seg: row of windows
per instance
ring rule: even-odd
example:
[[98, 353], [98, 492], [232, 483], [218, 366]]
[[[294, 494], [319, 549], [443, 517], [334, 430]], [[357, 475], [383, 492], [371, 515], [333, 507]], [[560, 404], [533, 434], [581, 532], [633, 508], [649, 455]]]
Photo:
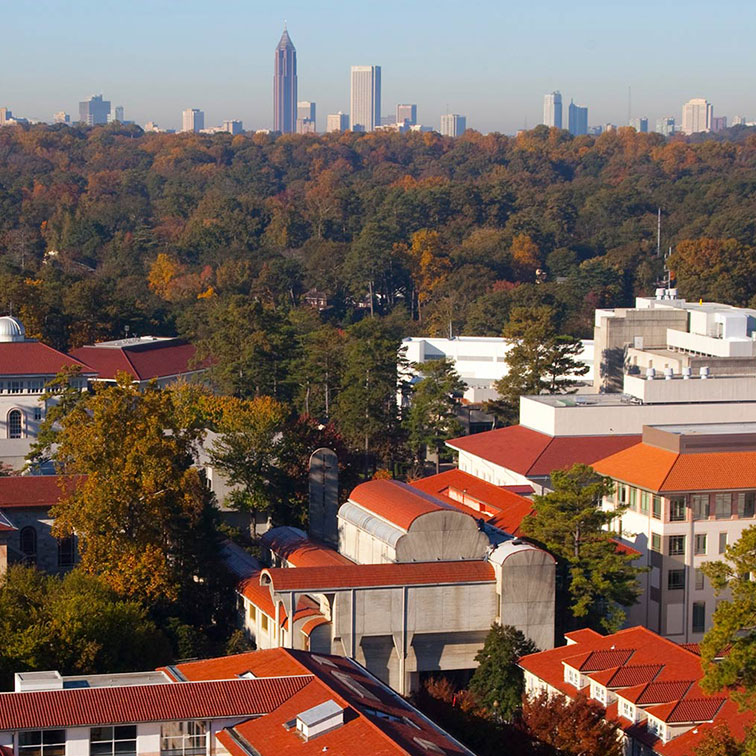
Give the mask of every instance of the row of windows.
[[[206, 752], [208, 725], [205, 721], [168, 722], [161, 726], [161, 754], [168, 756], [199, 756]], [[90, 756], [137, 756], [137, 728], [134, 724], [123, 726], [95, 727], [90, 729]], [[19, 756], [65, 756], [66, 732], [63, 728], [54, 730], [30, 731], [19, 733]]]
[[44, 380], [18, 380], [0, 381], [0, 393], [18, 394], [23, 393], [43, 393], [44, 389]]
[[[20, 409], [13, 409], [8, 413], [7, 420], [7, 437], [13, 439], [22, 438], [24, 433], [23, 422], [23, 415]], [[42, 418], [42, 409], [36, 406], [33, 410], [33, 419], [39, 422]]]
[[[37, 564], [37, 534], [36, 529], [32, 526], [27, 526], [22, 528], [19, 534], [20, 546], [20, 550], [23, 556], [23, 561], [25, 565], [33, 566]], [[58, 566], [62, 568], [72, 567], [75, 562], [76, 554], [75, 538], [70, 536], [65, 538], [58, 540]]]
[[[740, 518], [753, 518], [756, 514], [756, 491], [739, 493], [691, 494], [689, 503], [686, 496], [673, 497], [669, 499], [669, 522], [686, 521], [688, 508], [690, 508], [693, 520], [704, 520], [713, 516], [719, 519], [729, 519], [736, 514]], [[626, 505], [630, 511], [635, 511], [651, 516], [655, 519], [663, 520], [663, 500], [661, 496], [622, 484], [617, 484], [617, 501], [621, 504]]]
[[[668, 570], [667, 586], [668, 590], [683, 590], [685, 587], [685, 569]], [[694, 590], [701, 591], [705, 589], [705, 575], [701, 569], [697, 568], [694, 571]]]
[[[667, 538], [668, 543], [667, 554], [671, 556], [685, 556], [687, 552], [686, 539], [686, 535], [674, 535]], [[708, 534], [694, 534], [694, 555], [706, 555], [708, 551]], [[651, 550], [660, 553], [662, 552], [662, 536], [657, 533], [651, 533]], [[718, 540], [718, 554], [724, 554], [728, 544], [728, 532], [720, 532]]]

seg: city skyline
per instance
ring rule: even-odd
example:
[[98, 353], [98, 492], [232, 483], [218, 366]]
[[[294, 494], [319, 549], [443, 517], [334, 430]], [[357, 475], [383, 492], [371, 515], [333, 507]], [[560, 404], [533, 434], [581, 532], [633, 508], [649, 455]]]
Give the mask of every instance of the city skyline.
[[[210, 124], [234, 117], [251, 129], [272, 128], [270, 55], [285, 20], [298, 49], [299, 98], [317, 101], [321, 115], [349, 109], [349, 66], [370, 61], [382, 66], [384, 114], [392, 113], [396, 103], [416, 102], [421, 122], [438, 127], [442, 113], [465, 112], [476, 130], [512, 132], [541, 122], [543, 93], [557, 89], [589, 105], [592, 123], [624, 123], [627, 118], [627, 86], [633, 86], [633, 117], [648, 116], [651, 121], [680, 112], [681, 104], [701, 96], [714, 103], [716, 113], [753, 117], [751, 74], [756, 58], [746, 32], [756, 20], [755, 8], [724, 0], [715, 14], [700, 1], [691, 2], [684, 17], [676, 8], [655, 6], [643, 0], [627, 22], [616, 24], [620, 10], [588, 2], [567, 9], [550, 0], [538, 7], [509, 8], [481, 1], [474, 12], [449, 22], [451, 3], [442, 0], [436, 13], [390, 0], [378, 7], [328, 2], [315, 7], [302, 2], [286, 2], [271, 8], [230, 0], [223, 14], [192, 0], [183, 3], [179, 13], [171, 2], [136, 0], [127, 6], [83, 0], [65, 6], [49, 1], [34, 5], [12, 4], [4, 10], [6, 60], [23, 60], [23, 65], [9, 67], [1, 82], [2, 104], [31, 119], [49, 120], [60, 110], [74, 114], [77, 103], [100, 91], [126, 108], [129, 118], [139, 123], [156, 121], [166, 128], [180, 128], [180, 112], [190, 105], [203, 109]], [[705, 44], [708, 53], [679, 66], [680, 51], [692, 43]], [[24, 40], [37, 39], [34, 57], [27, 55]], [[736, 11], [741, 22], [734, 27], [728, 20]], [[652, 25], [646, 9], [656, 14]]]

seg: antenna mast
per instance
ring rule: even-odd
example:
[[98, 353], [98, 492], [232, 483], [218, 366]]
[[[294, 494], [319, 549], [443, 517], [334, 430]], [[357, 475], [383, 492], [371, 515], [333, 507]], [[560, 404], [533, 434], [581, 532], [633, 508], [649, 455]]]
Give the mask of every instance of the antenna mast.
[[661, 238], [661, 208], [659, 207], [657, 211], [657, 247], [656, 254], [658, 258], [661, 254], [660, 248]]

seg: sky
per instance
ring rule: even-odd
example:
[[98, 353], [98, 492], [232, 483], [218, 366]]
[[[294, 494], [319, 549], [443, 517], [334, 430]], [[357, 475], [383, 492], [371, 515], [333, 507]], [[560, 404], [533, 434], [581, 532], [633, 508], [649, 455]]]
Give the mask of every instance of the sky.
[[438, 129], [442, 112], [463, 113], [470, 128], [509, 133], [541, 122], [543, 94], [560, 89], [564, 101], [589, 106], [589, 125], [627, 123], [629, 87], [633, 117], [679, 117], [683, 101], [703, 96], [713, 103], [715, 115], [756, 117], [756, 4], [750, 0], [571, 0], [432, 0], [337, 0], [0, 0], [2, 52], [0, 59], [0, 106], [7, 106], [18, 116], [49, 121], [61, 109], [78, 118], [78, 102], [97, 92], [125, 109], [126, 118], [141, 124], [153, 120], [163, 128], [180, 128], [182, 110], [191, 106], [205, 110], [205, 126], [219, 125], [224, 119], [242, 119], [246, 129], [272, 128], [273, 53], [285, 21], [298, 53], [299, 99], [316, 101], [319, 129], [324, 129], [326, 113], [349, 110], [349, 66], [382, 65], [382, 114], [393, 113], [396, 102], [417, 102], [419, 121]]

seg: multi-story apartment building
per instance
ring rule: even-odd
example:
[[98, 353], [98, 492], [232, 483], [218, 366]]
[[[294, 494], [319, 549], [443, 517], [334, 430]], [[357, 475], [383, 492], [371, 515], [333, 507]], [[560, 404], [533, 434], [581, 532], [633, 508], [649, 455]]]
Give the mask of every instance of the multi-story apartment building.
[[333, 500], [322, 512], [318, 507], [319, 493], [312, 496], [310, 526], [313, 538], [293, 528], [276, 528], [262, 536], [273, 566], [254, 574], [239, 590], [245, 628], [260, 649], [281, 646], [351, 656], [404, 695], [418, 688], [423, 675], [438, 671], [475, 669], [475, 659], [494, 620], [518, 627], [542, 649], [554, 645], [554, 560], [549, 554], [514, 537], [522, 518], [531, 511], [531, 501], [456, 470], [407, 485], [396, 481], [376, 480], [359, 485], [340, 508]]
[[703, 739], [716, 728], [726, 726], [736, 738], [743, 738], [745, 729], [753, 723], [753, 712], [743, 711], [725, 694], [706, 695], [699, 686], [703, 673], [696, 645], [681, 646], [641, 627], [634, 627], [606, 636], [587, 629], [566, 634], [566, 645], [523, 657], [519, 661], [525, 675], [526, 695], [533, 696], [544, 692], [551, 696], [562, 695], [573, 699], [582, 693], [604, 708], [606, 718], [619, 723], [628, 756], [694, 756]]
[[351, 73], [350, 114], [351, 124], [351, 131], [372, 131], [381, 124], [381, 66], [351, 66]]
[[106, 675], [62, 676], [56, 671], [16, 673], [14, 692], [0, 693], [0, 752], [5, 756], [242, 756], [294, 756], [318, 753], [349, 754], [363, 753], [390, 756], [475, 756], [470, 751], [353, 660], [278, 649], [172, 665], [155, 671]]
[[648, 426], [644, 428], [642, 442], [596, 462], [593, 468], [615, 481], [615, 494], [604, 503], [610, 510], [619, 503], [628, 506], [617, 525], [623, 540], [642, 554], [640, 562], [650, 571], [641, 577], [642, 594], [637, 604], [629, 610], [629, 624], [639, 623], [676, 641], [697, 643], [708, 628], [718, 599], [701, 570], [703, 562], [721, 559], [727, 547], [737, 541], [744, 530], [756, 523], [756, 423], [714, 423], [703, 425]]
[[713, 107], [705, 98], [693, 98], [683, 105], [682, 112], [682, 120], [681, 131], [685, 134], [689, 135], [702, 132], [710, 132], [712, 129]]
[[675, 132], [675, 126], [676, 122], [674, 117], [664, 117], [656, 120], [656, 130], [655, 131], [665, 136], [672, 136]]

